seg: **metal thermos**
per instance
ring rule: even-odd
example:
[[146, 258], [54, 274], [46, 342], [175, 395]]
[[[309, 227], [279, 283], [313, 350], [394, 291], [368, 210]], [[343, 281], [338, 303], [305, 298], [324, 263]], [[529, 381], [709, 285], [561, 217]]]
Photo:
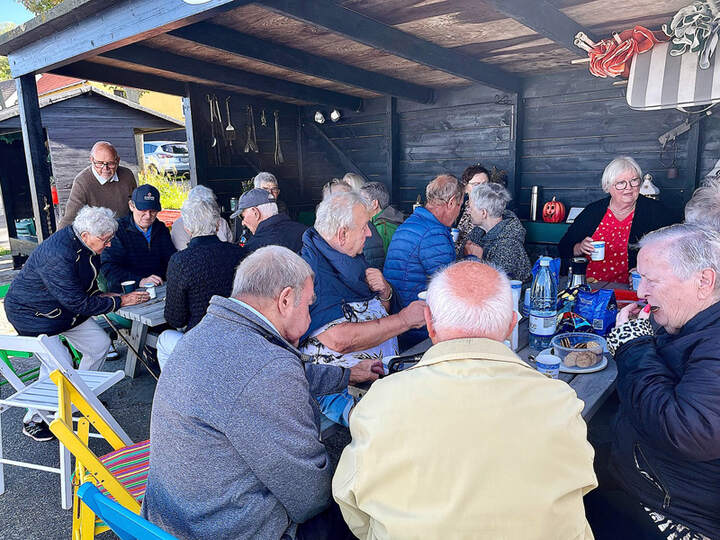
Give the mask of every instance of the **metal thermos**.
[[539, 186], [532, 186], [531, 190], [530, 203], [530, 218], [533, 222], [537, 220], [537, 216], [539, 200]]
[[569, 277], [568, 288], [571, 288], [579, 286], [586, 285], [586, 272], [588, 261], [585, 257], [576, 257], [572, 259], [570, 270], [571, 274]]

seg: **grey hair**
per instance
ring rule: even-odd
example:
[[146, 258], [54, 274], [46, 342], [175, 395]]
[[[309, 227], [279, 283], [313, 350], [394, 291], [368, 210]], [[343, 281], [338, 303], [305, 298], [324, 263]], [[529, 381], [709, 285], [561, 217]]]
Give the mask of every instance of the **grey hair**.
[[188, 199], [195, 198], [207, 201], [213, 203], [217, 205], [217, 200], [213, 190], [203, 185], [199, 185], [192, 188], [188, 193]]
[[181, 213], [183, 221], [183, 225], [189, 232], [191, 237], [212, 235], [217, 233], [218, 222], [220, 218], [220, 212], [218, 207], [214, 200], [210, 201], [197, 195], [196, 196], [187, 198], [181, 209]]
[[263, 220], [265, 219], [278, 214], [278, 208], [277, 203], [273, 202], [261, 204], [256, 207], [260, 214]]
[[118, 153], [115, 147], [110, 142], [104, 141], [97, 141], [92, 147], [90, 153], [91, 157], [93, 156], [95, 152], [98, 148], [103, 146], [108, 148], [113, 151], [116, 160], [119, 158]]
[[359, 191], [366, 184], [366, 180], [360, 175], [355, 173], [350, 172], [345, 174], [342, 180], [348, 184], [354, 191]]
[[337, 178], [333, 178], [324, 185], [322, 189], [322, 198], [324, 199], [335, 193], [353, 191], [352, 187], [348, 183], [343, 180]]
[[429, 183], [426, 188], [426, 196], [427, 202], [431, 204], [440, 202], [444, 203], [448, 203], [452, 198], [461, 199], [463, 194], [463, 186], [454, 176], [446, 174], [438, 176]]
[[496, 218], [501, 217], [512, 197], [505, 187], [499, 184], [493, 183], [486, 183], [475, 186], [472, 190], [470, 196], [470, 201], [473, 207], [477, 210], [485, 209], [490, 217]]
[[100, 237], [111, 233], [115, 233], [118, 227], [113, 211], [107, 208], [90, 206], [85, 205], [77, 214], [72, 224], [73, 230], [78, 237], [84, 232], [86, 232], [93, 236]]
[[285, 288], [290, 287], [295, 293], [295, 306], [299, 303], [303, 286], [308, 277], [314, 279], [314, 273], [308, 263], [295, 253], [287, 248], [275, 245], [260, 248], [244, 259], [237, 268], [234, 280], [232, 296], [237, 297], [247, 296], [270, 299], [276, 299]]
[[668, 226], [648, 233], [640, 240], [639, 245], [640, 249], [659, 243], [665, 244], [662, 250], [676, 277], [682, 280], [687, 280], [695, 273], [708, 268], [714, 270], [716, 275], [715, 290], [720, 290], [720, 233], [700, 224], [685, 223]]
[[268, 172], [259, 172], [254, 178], [253, 183], [255, 188], [261, 188], [262, 183], [271, 183], [278, 187], [278, 182], [276, 178], [272, 173]]
[[692, 197], [685, 206], [685, 219], [686, 223], [704, 224], [716, 231], [720, 231], [720, 178], [713, 178], [706, 181], [694, 192]]
[[387, 187], [381, 182], [368, 182], [361, 188], [360, 192], [371, 202], [377, 199], [380, 209], [384, 209], [389, 205], [390, 197]]
[[612, 160], [605, 168], [602, 177], [601, 184], [603, 191], [608, 192], [618, 176], [624, 172], [629, 171], [634, 171], [637, 175], [637, 177], [642, 179], [642, 170], [636, 160], [628, 156], [619, 156]]
[[368, 210], [368, 200], [360, 194], [354, 191], [333, 194], [323, 200], [317, 207], [316, 216], [314, 227], [318, 232], [326, 241], [334, 237], [339, 230], [344, 227], [348, 229], [352, 228], [354, 224], [353, 217], [353, 209], [358, 205], [362, 205], [364, 209]]
[[481, 337], [505, 333], [510, 326], [513, 315], [513, 306], [510, 282], [502, 270], [492, 267], [498, 272], [499, 286], [490, 295], [480, 299], [473, 295], [459, 294], [457, 285], [453, 286], [448, 270], [458, 265], [472, 265], [485, 264], [473, 261], [464, 261], [448, 267], [436, 274], [429, 284], [426, 301], [430, 310], [435, 328], [440, 331], [455, 330], [464, 331], [468, 337]]

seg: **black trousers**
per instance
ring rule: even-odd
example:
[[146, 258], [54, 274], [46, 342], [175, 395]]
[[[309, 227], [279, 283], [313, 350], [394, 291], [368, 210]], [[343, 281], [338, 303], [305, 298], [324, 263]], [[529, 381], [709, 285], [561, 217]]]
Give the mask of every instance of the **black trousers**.
[[325, 510], [304, 523], [298, 525], [296, 540], [353, 540], [355, 537], [348, 528], [342, 516], [339, 506], [333, 501], [329, 507]]

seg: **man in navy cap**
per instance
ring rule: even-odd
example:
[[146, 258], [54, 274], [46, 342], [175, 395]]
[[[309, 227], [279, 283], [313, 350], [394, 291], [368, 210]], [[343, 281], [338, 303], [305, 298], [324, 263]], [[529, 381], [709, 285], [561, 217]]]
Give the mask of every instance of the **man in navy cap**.
[[161, 285], [165, 280], [169, 258], [176, 252], [167, 228], [162, 222], [157, 220], [158, 213], [161, 209], [159, 190], [145, 183], [134, 190], [129, 202], [130, 214], [118, 220], [118, 229], [111, 245], [102, 252], [102, 271], [108, 283], [108, 291], [121, 292], [121, 282], [134, 281], [136, 286], [140, 287], [150, 284]]
[[272, 193], [260, 188], [255, 188], [246, 192], [239, 198], [236, 209], [231, 218], [241, 217], [243, 226], [247, 228], [253, 235], [245, 244], [248, 254], [262, 247], [270, 245], [277, 245], [285, 247], [299, 254], [302, 247], [302, 236], [307, 227], [300, 223], [291, 220], [286, 213], [278, 213], [278, 207], [275, 198]]

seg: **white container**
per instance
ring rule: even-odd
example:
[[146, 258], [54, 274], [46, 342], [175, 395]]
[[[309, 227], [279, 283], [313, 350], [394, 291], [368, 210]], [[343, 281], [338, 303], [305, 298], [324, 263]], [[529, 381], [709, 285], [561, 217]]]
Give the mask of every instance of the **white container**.
[[512, 350], [515, 351], [519, 350], [519, 325], [522, 315], [520, 312], [520, 300], [522, 289], [522, 281], [516, 280], [510, 280], [514, 311], [517, 315], [517, 321], [514, 327], [511, 335], [509, 339], [509, 345]]
[[457, 228], [452, 228], [451, 230], [451, 234], [453, 241], [453, 243], [457, 243], [457, 242], [459, 238], [460, 230]]
[[151, 299], [155, 299], [157, 295], [156, 294], [156, 286], [153, 284], [145, 284], [144, 287], [146, 291], [149, 295]]
[[537, 371], [553, 379], [558, 379], [561, 362], [560, 357], [552, 354], [542, 353], [535, 358]]
[[600, 261], [604, 260], [605, 256], [605, 241], [593, 241], [592, 243], [594, 250], [591, 256], [591, 261]]

